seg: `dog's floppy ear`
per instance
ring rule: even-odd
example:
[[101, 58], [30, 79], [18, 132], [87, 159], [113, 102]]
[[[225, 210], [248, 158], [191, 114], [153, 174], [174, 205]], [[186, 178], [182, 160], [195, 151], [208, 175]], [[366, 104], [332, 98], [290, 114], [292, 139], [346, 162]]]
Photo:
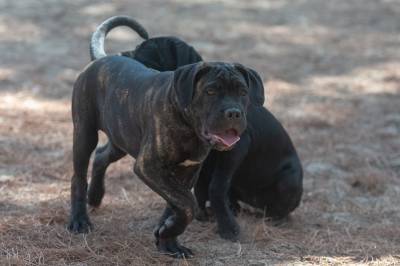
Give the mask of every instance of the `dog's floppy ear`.
[[246, 67], [240, 64], [235, 63], [237, 64], [234, 64], [235, 68], [243, 75], [249, 88], [249, 94], [252, 105], [253, 104], [257, 106], [262, 106], [264, 103], [265, 99], [263, 82], [261, 78], [255, 70]]
[[195, 91], [195, 87], [197, 82], [200, 78], [210, 70], [210, 66], [203, 62], [188, 65], [181, 67], [174, 71], [173, 89], [178, 107], [180, 110], [185, 111], [192, 101]]

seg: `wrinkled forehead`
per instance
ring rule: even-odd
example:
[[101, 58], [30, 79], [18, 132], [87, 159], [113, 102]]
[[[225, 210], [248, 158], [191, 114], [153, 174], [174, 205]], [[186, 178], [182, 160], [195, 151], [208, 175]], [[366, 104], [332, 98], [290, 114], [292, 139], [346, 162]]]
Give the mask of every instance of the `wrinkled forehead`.
[[203, 86], [208, 87], [208, 86], [230, 88], [241, 87], [245, 85], [245, 81], [243, 77], [239, 71], [235, 69], [234, 65], [228, 64], [219, 64], [214, 66], [213, 66], [201, 80]]

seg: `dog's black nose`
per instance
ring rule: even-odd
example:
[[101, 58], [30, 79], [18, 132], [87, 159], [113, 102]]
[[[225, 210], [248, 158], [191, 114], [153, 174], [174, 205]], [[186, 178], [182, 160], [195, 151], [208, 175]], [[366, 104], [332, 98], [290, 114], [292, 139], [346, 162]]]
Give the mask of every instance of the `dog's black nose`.
[[235, 120], [240, 119], [242, 115], [240, 110], [236, 108], [229, 108], [225, 110], [224, 113], [225, 118], [229, 119], [230, 120]]

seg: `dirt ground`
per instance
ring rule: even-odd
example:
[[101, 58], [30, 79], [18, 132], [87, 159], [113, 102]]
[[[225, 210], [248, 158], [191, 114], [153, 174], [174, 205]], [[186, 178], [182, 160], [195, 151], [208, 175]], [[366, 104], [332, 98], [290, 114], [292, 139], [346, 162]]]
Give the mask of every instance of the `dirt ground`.
[[[64, 0], [20, 1], [0, 0], [0, 265], [272, 265], [338, 265], [343, 264], [400, 265], [400, 2], [396, 0], [361, 0], [335, 1], [313, 0], [191, 1], [179, 0], [118, 1]], [[289, 222], [277, 225], [250, 212], [241, 213], [238, 219], [243, 232], [239, 243], [221, 240], [215, 233], [215, 223], [192, 222], [180, 239], [197, 254], [194, 259], [179, 261], [157, 254], [151, 232], [164, 206], [163, 201], [132, 174], [132, 159], [126, 158], [112, 166], [108, 171], [106, 196], [101, 208], [90, 214], [96, 230], [87, 236], [69, 234], [65, 229], [69, 210], [69, 184], [72, 173], [70, 100], [72, 85], [77, 74], [89, 62], [88, 43], [90, 34], [102, 20], [116, 14], [131, 15], [143, 24], [152, 36], [175, 35], [189, 42], [208, 60], [235, 61], [253, 67], [265, 80], [267, 99], [266, 105], [282, 122], [290, 134], [302, 159], [305, 172], [304, 184], [305, 190], [301, 206], [293, 213]], [[112, 52], [132, 48], [141, 41], [130, 30], [117, 30], [110, 35], [107, 45]]]

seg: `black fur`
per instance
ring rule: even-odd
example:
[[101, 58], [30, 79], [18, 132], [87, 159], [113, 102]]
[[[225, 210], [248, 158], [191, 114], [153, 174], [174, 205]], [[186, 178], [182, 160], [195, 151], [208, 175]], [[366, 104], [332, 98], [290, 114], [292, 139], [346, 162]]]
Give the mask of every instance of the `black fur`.
[[248, 125], [246, 131], [241, 135], [241, 139], [232, 150], [224, 152], [212, 151], [207, 158], [202, 167], [198, 181], [195, 186], [195, 193], [197, 201], [201, 210], [198, 217], [201, 220], [207, 219], [206, 202], [210, 200], [212, 209], [217, 219], [218, 225], [218, 231], [221, 237], [235, 241], [239, 234], [239, 227], [234, 218], [234, 212], [240, 209], [239, 200], [264, 211], [265, 216], [281, 219], [285, 217], [299, 205], [302, 194], [302, 181], [303, 175], [301, 163], [289, 136], [278, 120], [264, 107], [249, 106], [247, 117]]

